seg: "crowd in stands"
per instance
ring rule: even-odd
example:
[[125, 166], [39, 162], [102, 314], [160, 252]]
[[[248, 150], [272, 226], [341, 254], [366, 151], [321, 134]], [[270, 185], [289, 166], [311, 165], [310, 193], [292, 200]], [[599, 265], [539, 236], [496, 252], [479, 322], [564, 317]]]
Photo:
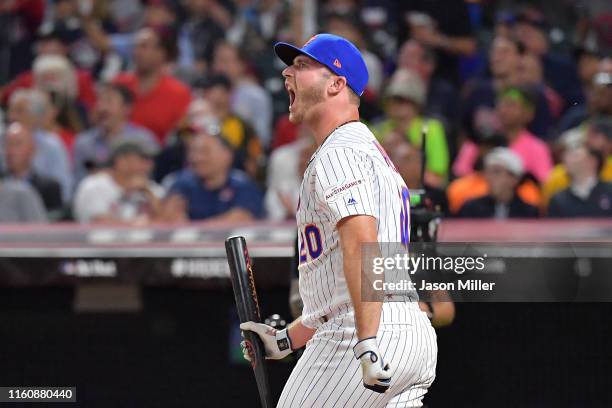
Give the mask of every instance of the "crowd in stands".
[[317, 32], [329, 32], [347, 37], [361, 50], [369, 70], [369, 83], [361, 100], [360, 114], [387, 152], [410, 189], [425, 189], [426, 204], [452, 218], [612, 217], [612, 3], [604, 0], [513, 1], [495, 0], [322, 0], [3, 0], [0, 5], [0, 222], [67, 222], [142, 225], [155, 222], [286, 220], [294, 218], [302, 175], [316, 146], [307, 128], [288, 122], [288, 101], [281, 74], [283, 63], [274, 55], [273, 44], [280, 40], [301, 45]]

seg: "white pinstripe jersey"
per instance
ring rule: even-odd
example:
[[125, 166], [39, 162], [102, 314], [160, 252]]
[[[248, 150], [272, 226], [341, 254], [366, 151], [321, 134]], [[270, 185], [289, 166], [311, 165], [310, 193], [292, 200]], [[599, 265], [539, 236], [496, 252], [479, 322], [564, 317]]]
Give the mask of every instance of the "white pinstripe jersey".
[[298, 227], [300, 292], [304, 305], [301, 322], [312, 328], [318, 319], [351, 302], [344, 275], [342, 255], [336, 223], [349, 215], [369, 215], [377, 218], [378, 242], [409, 242], [409, 197], [406, 185], [392, 163], [367, 126], [359, 122], [349, 122], [334, 130], [324, 141], [313, 155], [304, 176], [300, 190], [300, 197], [296, 216]]

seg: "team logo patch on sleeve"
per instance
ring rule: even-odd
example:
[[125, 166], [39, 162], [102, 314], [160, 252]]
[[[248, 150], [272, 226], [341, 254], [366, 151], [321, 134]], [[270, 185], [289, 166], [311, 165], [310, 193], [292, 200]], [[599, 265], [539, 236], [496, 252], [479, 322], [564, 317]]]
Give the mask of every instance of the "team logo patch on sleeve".
[[[368, 178], [358, 179], [359, 180], [346, 181], [338, 185], [332, 186], [328, 188], [324, 191], [324, 200], [328, 203], [333, 203], [344, 197], [349, 194], [361, 188], [368, 183]], [[358, 203], [354, 201], [353, 205]], [[351, 198], [354, 195], [350, 194]]]

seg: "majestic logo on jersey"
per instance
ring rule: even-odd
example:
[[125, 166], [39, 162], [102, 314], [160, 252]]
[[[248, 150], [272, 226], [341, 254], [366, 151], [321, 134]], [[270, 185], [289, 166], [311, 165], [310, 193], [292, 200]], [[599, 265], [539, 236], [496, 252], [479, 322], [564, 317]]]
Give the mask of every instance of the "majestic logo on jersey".
[[339, 199], [343, 197], [348, 193], [358, 189], [362, 184], [367, 183], [367, 179], [362, 179], [352, 181], [345, 182], [340, 185], [327, 188], [324, 193], [324, 198], [326, 202], [331, 203], [335, 202]]
[[352, 197], [348, 199], [347, 204], [348, 205], [356, 205], [357, 203], [357, 201]]

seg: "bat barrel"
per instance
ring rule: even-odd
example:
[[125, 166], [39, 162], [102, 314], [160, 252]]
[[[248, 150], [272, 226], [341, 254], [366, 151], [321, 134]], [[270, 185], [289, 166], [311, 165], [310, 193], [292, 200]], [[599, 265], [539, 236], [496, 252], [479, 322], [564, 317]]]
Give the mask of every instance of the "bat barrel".
[[[240, 321], [243, 322], [251, 320], [252, 321], [261, 322], [261, 318], [250, 260], [245, 238], [241, 236], [236, 236], [227, 238], [225, 243], [232, 283]], [[241, 287], [241, 291], [236, 289]], [[256, 317], [255, 321], [252, 317]]]

